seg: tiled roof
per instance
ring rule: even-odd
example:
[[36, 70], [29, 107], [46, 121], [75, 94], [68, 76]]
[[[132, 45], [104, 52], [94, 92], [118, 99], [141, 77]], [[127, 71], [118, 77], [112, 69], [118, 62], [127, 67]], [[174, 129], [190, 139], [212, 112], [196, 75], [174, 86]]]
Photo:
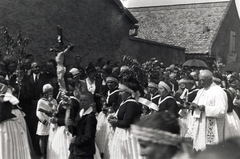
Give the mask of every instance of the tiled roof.
[[138, 38], [141, 38], [151, 40], [158, 42], [182, 47], [186, 48], [186, 53], [202, 53], [200, 54], [208, 53], [213, 40], [224, 17], [228, 8], [229, 2], [216, 2], [214, 3], [191, 4], [183, 5], [161, 6], [153, 7], [137, 8], [133, 8], [129, 9], [132, 13], [139, 21], [139, 29]]

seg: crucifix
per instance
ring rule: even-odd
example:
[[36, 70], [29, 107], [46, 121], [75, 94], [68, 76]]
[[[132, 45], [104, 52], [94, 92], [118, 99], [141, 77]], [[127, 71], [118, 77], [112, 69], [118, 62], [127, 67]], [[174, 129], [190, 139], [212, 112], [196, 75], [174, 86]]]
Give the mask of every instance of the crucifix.
[[70, 115], [71, 101], [70, 96], [68, 96], [67, 92], [69, 91], [67, 78], [66, 74], [65, 61], [65, 53], [74, 49], [74, 47], [72, 44], [68, 44], [68, 46], [65, 46], [63, 42], [62, 28], [58, 24], [57, 29], [58, 35], [57, 40], [59, 45], [56, 49], [55, 47], [50, 49], [50, 51], [53, 51], [57, 53], [55, 59], [57, 63], [57, 75], [59, 87], [60, 95], [61, 100], [66, 103], [65, 106], [68, 105], [66, 108], [65, 117], [65, 121], [67, 133], [68, 131], [68, 120]]
[[74, 45], [70, 43], [69, 42], [68, 46], [66, 46], [64, 45], [63, 38], [62, 28], [59, 24], [57, 27], [57, 32], [58, 36], [57, 37], [57, 41], [59, 45], [60, 46], [54, 47], [56, 46], [51, 47], [50, 50], [52, 52], [60, 52], [64, 50], [68, 47], [69, 47], [69, 49], [70, 51], [74, 49]]
[[57, 39], [59, 46], [57, 47], [51, 47], [50, 50], [52, 52], [57, 52], [56, 57], [55, 59], [57, 63], [57, 71], [58, 81], [60, 89], [60, 91], [67, 91], [68, 89], [67, 78], [65, 74], [66, 70], [65, 65], [66, 65], [65, 58], [65, 54], [69, 49], [70, 51], [74, 49], [74, 47], [71, 43], [66, 46], [65, 46], [63, 42], [62, 28], [59, 24], [57, 27], [57, 32], [58, 34]]

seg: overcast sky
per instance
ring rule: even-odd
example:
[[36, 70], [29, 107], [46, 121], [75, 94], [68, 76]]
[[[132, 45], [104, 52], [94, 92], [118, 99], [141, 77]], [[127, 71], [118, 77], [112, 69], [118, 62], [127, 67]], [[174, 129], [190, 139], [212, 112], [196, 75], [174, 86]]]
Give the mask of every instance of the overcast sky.
[[[121, 0], [124, 1], [125, 5], [128, 7], [137, 7], [148, 6], [165, 5], [183, 4], [194, 3], [200, 3], [209, 2], [213, 2], [230, 1], [228, 0]], [[240, 16], [240, 0], [235, 0], [238, 9], [238, 13]]]

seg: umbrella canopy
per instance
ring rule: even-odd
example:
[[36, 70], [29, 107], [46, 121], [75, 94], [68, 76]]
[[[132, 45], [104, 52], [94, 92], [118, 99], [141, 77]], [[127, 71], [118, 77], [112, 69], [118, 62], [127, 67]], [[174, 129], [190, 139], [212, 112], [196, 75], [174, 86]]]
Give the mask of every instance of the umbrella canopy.
[[232, 61], [234, 62], [227, 63], [225, 67], [224, 66], [223, 71], [231, 71], [235, 72], [240, 73], [240, 61]]
[[187, 60], [187, 61], [183, 63], [183, 66], [195, 67], [204, 68], [208, 68], [208, 66], [204, 61], [196, 59], [189, 59], [191, 60]]

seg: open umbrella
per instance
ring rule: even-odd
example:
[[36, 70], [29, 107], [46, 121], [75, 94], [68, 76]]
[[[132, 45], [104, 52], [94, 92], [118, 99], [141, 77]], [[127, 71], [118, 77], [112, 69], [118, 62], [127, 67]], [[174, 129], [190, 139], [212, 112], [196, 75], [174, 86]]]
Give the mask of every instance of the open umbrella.
[[240, 61], [232, 61], [234, 62], [227, 63], [225, 67], [224, 66], [223, 71], [231, 71], [235, 72], [240, 73]]
[[204, 68], [208, 68], [208, 66], [204, 61], [196, 59], [189, 59], [191, 60], [187, 60], [187, 61], [183, 63], [183, 66], [195, 67]]

